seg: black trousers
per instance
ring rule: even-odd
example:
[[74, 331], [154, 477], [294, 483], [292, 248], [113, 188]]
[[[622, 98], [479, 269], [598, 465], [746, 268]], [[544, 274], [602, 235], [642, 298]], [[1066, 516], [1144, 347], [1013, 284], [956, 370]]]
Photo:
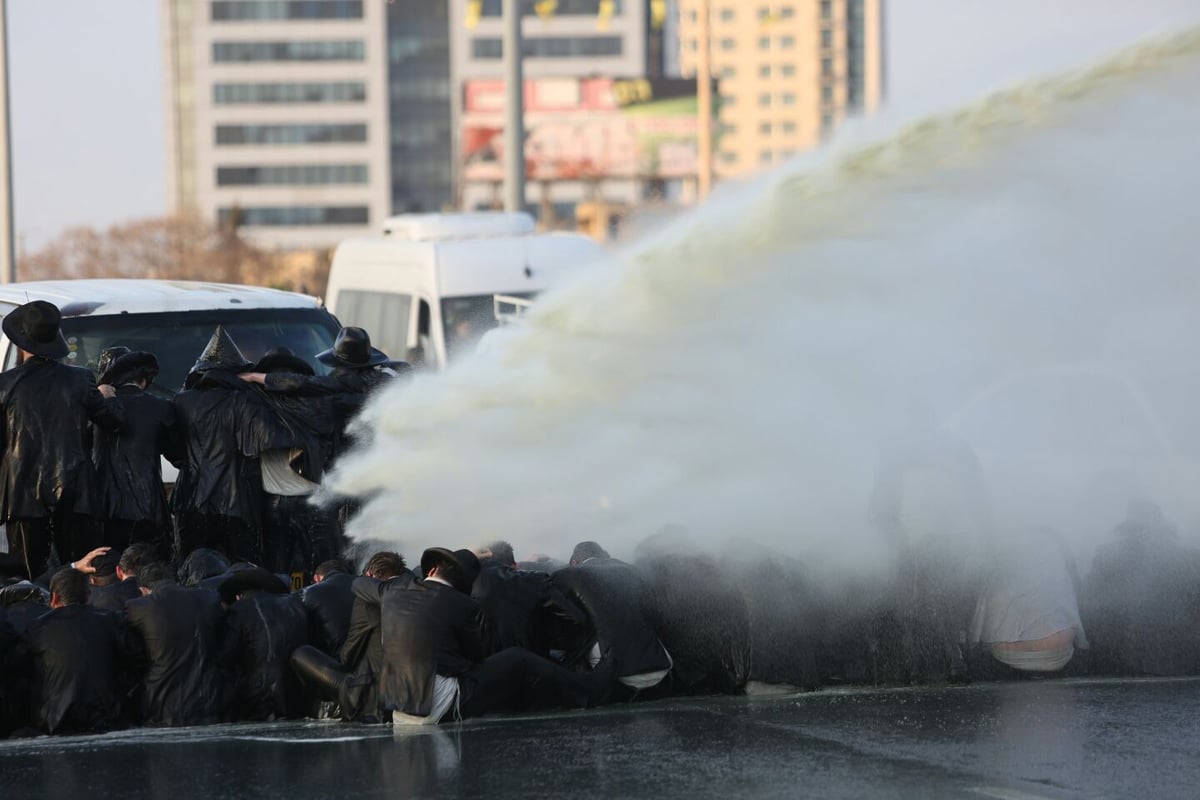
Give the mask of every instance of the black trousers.
[[259, 530], [241, 519], [227, 516], [189, 512], [178, 517], [176, 537], [176, 557], [181, 562], [194, 550], [202, 547], [217, 550], [234, 562], [243, 561], [259, 565], [262, 561], [262, 549], [261, 534]]
[[319, 563], [339, 556], [342, 550], [336, 509], [312, 506], [308, 501], [308, 496], [285, 496], [265, 494], [262, 566], [275, 573], [304, 573], [307, 577]]
[[521, 648], [511, 647], [488, 658], [460, 678], [460, 698], [459, 709], [463, 718], [482, 716], [489, 713], [551, 708], [585, 708], [589, 700], [589, 685], [586, 676], [571, 671]]
[[40, 575], [47, 569], [52, 544], [60, 564], [66, 564], [80, 559], [98, 545], [97, 525], [92, 517], [75, 513], [69, 508], [58, 507], [52, 510], [49, 516], [38, 518], [10, 519], [5, 523], [9, 552], [21, 556], [24, 560], [31, 580]]

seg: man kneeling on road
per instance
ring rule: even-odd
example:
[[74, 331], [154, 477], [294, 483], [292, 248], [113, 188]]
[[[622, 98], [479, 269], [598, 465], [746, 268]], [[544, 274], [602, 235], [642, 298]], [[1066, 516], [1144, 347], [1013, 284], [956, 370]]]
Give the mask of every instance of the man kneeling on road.
[[595, 702], [592, 687], [605, 687], [611, 681], [613, 666], [608, 658], [586, 678], [520, 648], [509, 648], [485, 659], [479, 627], [481, 610], [469, 593], [479, 572], [479, 560], [468, 550], [451, 551], [443, 548], [430, 548], [422, 556], [421, 565], [425, 578], [384, 596], [382, 608], [382, 636], [385, 660], [380, 680], [381, 704], [392, 711], [395, 724], [436, 724], [445, 718], [460, 719], [498, 711], [516, 711], [530, 704], [579, 709]]

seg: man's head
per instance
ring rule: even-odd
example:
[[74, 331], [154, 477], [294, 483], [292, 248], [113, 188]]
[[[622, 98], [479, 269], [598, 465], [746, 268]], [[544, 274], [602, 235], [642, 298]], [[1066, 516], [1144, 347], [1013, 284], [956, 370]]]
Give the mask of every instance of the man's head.
[[444, 581], [465, 594], [470, 594], [475, 581], [479, 574], [480, 568], [478, 557], [471, 551], [464, 549], [453, 551], [443, 548], [429, 548], [422, 554], [421, 568], [425, 578], [434, 578]]
[[381, 551], [372, 555], [368, 560], [362, 573], [366, 576], [381, 580], [388, 580], [400, 576], [406, 569], [405, 561], [401, 555], [391, 551]]
[[50, 589], [51, 595], [50, 606], [55, 609], [72, 605], [82, 605], [87, 603], [90, 592], [87, 575], [70, 567], [61, 569], [54, 574], [50, 581]]
[[152, 562], [141, 567], [137, 576], [138, 585], [142, 595], [152, 594], [158, 587], [162, 585], [175, 583], [175, 578], [168, 566], [157, 562]]
[[330, 559], [319, 564], [314, 571], [313, 576], [314, 583], [319, 583], [329, 576], [336, 574], [350, 574], [353, 570], [348, 563], [342, 559]]
[[117, 577], [122, 581], [137, 576], [142, 568], [151, 563], [159, 561], [155, 548], [150, 543], [136, 543], [129, 546], [121, 553], [119, 562], [116, 568]]
[[95, 571], [89, 575], [89, 583], [94, 586], [107, 586], [117, 582], [119, 578], [118, 573], [118, 563], [121, 555], [110, 549], [109, 551], [91, 559], [91, 565]]
[[577, 544], [572, 553], [570, 560], [572, 566], [579, 565], [592, 558], [610, 558], [609, 553], [602, 548], [599, 544], [593, 541], [585, 541]]
[[516, 562], [513, 546], [509, 542], [502, 540], [498, 540], [485, 545], [480, 552], [481, 556], [490, 558], [503, 564], [509, 566], [515, 566]]

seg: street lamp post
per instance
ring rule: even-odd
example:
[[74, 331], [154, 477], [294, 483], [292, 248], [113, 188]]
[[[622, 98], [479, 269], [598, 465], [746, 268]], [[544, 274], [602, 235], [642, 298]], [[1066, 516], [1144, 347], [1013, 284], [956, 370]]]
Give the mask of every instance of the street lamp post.
[[698, 25], [697, 38], [698, 51], [697, 68], [697, 89], [699, 125], [698, 136], [698, 191], [699, 199], [705, 198], [711, 191], [713, 179], [713, 104], [711, 54], [711, 0], [700, 0], [697, 21]]
[[3, 207], [0, 211], [0, 281], [7, 283], [15, 282], [17, 266], [15, 248], [11, 134], [9, 86], [7, 19], [7, 0], [0, 0], [0, 193]]
[[523, 211], [525, 206], [524, 107], [522, 34], [522, 0], [504, 0], [503, 38], [502, 42], [505, 80], [505, 123], [504, 136], [505, 158], [505, 176], [504, 209], [509, 212]]

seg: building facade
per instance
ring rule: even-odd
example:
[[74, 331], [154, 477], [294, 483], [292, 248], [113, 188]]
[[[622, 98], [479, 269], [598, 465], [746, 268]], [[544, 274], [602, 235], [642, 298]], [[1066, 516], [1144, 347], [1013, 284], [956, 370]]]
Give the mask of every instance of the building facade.
[[375, 231], [390, 212], [393, 198], [389, 114], [390, 79], [394, 69], [388, 45], [387, 4], [373, 0], [162, 0], [167, 124], [169, 206], [175, 212], [197, 212], [214, 221], [235, 227], [250, 241], [264, 247], [286, 249], [325, 248], [348, 236]]
[[714, 173], [719, 177], [733, 177], [771, 166], [795, 153], [818, 146], [847, 115], [874, 110], [882, 101], [884, 89], [883, 0], [679, 0], [680, 70], [685, 75], [695, 76], [702, 46], [699, 14], [706, 4], [709, 9], [709, 48], [711, 71], [719, 81], [717, 142], [714, 157]]

